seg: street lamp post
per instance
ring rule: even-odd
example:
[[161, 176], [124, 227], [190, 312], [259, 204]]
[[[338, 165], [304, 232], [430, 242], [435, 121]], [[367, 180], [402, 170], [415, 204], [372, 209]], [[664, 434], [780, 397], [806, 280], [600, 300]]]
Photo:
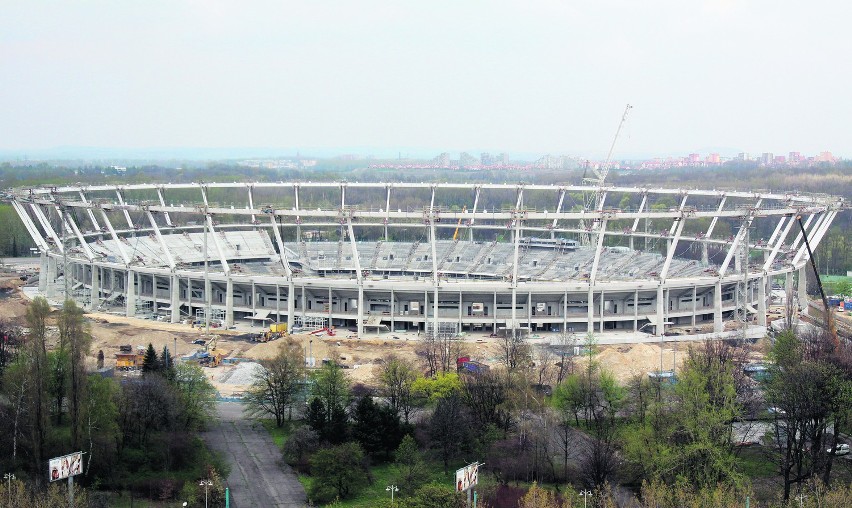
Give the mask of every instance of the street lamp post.
[[584, 497], [584, 508], [588, 507], [587, 506], [587, 501], [588, 497], [592, 497], [593, 495], [594, 494], [590, 491], [588, 490], [584, 490], [579, 493], [579, 495]]
[[209, 507], [208, 506], [208, 488], [214, 484], [211, 480], [201, 480], [199, 484], [199, 486], [203, 486], [205, 490], [205, 508]]
[[16, 479], [15, 475], [11, 473], [5, 473], [3, 477], [7, 482], [8, 505], [11, 506], [11, 481], [15, 479]]
[[399, 490], [397, 486], [395, 485], [390, 485], [386, 487], [386, 491], [389, 491], [391, 495], [391, 505], [393, 505], [394, 495], [394, 493], [398, 491]]

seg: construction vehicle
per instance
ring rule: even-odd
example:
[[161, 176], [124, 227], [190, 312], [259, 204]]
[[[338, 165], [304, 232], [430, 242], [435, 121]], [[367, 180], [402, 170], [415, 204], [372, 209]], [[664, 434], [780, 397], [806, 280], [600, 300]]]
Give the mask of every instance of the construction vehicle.
[[325, 334], [329, 336], [335, 336], [335, 331], [333, 327], [325, 327], [316, 330], [309, 333], [309, 335], [318, 336]]
[[[462, 218], [459, 218], [453, 237], [454, 241], [458, 240], [460, 227], [462, 223]], [[462, 213], [466, 213], [467, 207], [466, 209], [466, 204], [463, 208]]]
[[146, 350], [143, 346], [138, 346], [136, 352], [132, 352], [132, 347], [125, 346], [121, 346], [120, 352], [115, 354], [115, 370], [132, 371], [141, 368], [143, 364]]
[[278, 323], [276, 324], [271, 324], [269, 330], [261, 332], [251, 339], [254, 341], [263, 343], [278, 339], [287, 335], [287, 323]]
[[218, 367], [228, 355], [229, 351], [217, 349], [212, 349], [204, 353], [198, 355], [200, 365], [204, 367], [213, 368]]

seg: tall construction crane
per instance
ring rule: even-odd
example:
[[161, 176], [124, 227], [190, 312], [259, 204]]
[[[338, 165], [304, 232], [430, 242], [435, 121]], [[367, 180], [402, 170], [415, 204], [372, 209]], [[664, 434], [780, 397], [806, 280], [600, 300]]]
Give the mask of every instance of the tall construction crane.
[[[591, 167], [593, 175], [588, 177], [590, 165], [586, 164], [582, 180], [583, 184], [597, 187], [596, 192], [589, 192], [585, 193], [585, 210], [589, 211], [594, 210], [598, 210], [601, 206], [602, 189], [606, 178], [610, 170], [610, 163], [613, 152], [623, 126], [626, 121], [629, 112], [633, 107], [628, 103], [625, 108], [614, 137], [605, 160], [600, 169]], [[588, 230], [583, 221], [581, 221], [581, 228], [587, 231], [581, 234], [581, 243], [584, 245], [590, 245], [590, 237]]]

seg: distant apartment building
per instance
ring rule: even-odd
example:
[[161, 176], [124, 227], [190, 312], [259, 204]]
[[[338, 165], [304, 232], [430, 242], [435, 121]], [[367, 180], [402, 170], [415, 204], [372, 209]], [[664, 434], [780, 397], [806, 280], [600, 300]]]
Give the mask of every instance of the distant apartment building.
[[707, 156], [706, 161], [707, 164], [720, 164], [721, 162], [720, 154], [718, 153], [712, 153]]

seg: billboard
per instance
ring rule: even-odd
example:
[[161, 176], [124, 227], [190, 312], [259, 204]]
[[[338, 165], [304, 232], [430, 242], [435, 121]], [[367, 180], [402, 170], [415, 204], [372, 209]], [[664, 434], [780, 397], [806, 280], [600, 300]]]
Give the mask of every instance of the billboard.
[[481, 302], [476, 302], [471, 304], [471, 311], [475, 313], [480, 313], [484, 312], [484, 304]]
[[456, 471], [456, 492], [461, 492], [466, 491], [478, 484], [478, 467], [481, 465], [477, 462], [468, 465]]
[[64, 456], [50, 459], [49, 464], [49, 478], [50, 482], [66, 479], [71, 476], [74, 476], [82, 473], [82, 452], [77, 452]]
[[546, 309], [546, 303], [542, 302], [536, 304], [536, 312], [544, 312]]
[[419, 301], [410, 301], [410, 302], [409, 306], [411, 311], [418, 312], [419, 312]]

